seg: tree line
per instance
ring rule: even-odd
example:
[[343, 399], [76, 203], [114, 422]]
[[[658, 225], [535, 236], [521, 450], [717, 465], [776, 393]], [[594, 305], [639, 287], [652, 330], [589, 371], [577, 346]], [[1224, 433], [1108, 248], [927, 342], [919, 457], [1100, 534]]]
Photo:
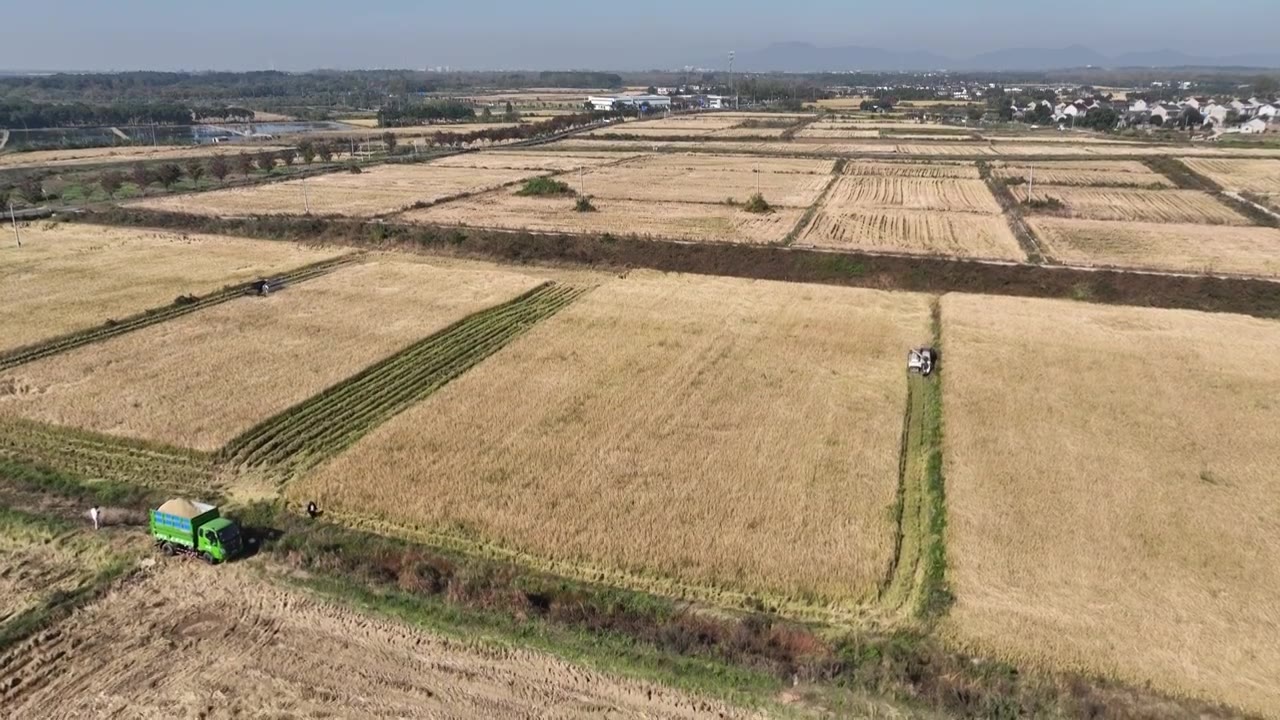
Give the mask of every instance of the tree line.
[[234, 122], [247, 122], [254, 120], [254, 112], [245, 108], [200, 106], [172, 103], [135, 103], [125, 102], [106, 105], [93, 105], [85, 103], [40, 103], [18, 100], [14, 101], [0, 101], [0, 128], [51, 128], [140, 125], [147, 124], [182, 125], [211, 120]]

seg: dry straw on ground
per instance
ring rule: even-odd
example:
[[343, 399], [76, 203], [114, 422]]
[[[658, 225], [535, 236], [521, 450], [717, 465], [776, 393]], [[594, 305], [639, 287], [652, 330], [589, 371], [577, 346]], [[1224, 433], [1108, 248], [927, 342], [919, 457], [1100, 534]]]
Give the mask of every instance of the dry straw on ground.
[[323, 215], [366, 216], [393, 212], [420, 202], [430, 202], [454, 195], [491, 189], [538, 174], [536, 170], [485, 169], [439, 166], [428, 164], [381, 165], [357, 174], [334, 172], [303, 180], [296, 180], [141, 201], [134, 204], [146, 208], [218, 216], [243, 216], [259, 214], [302, 215], [309, 205], [312, 214]]
[[843, 211], [824, 209], [819, 211], [797, 244], [843, 249], [1024, 261], [1026, 257], [1003, 217], [999, 215], [911, 210], [876, 209]]
[[985, 183], [979, 180], [941, 178], [846, 176], [838, 179], [825, 200], [823, 208], [839, 212], [872, 208], [956, 211], [996, 214], [1000, 213], [1000, 207]]
[[844, 167], [844, 174], [849, 175], [887, 177], [937, 178], [971, 179], [978, 180], [980, 176], [976, 166], [971, 164], [914, 163], [906, 162], [868, 162], [854, 159], [847, 162]]
[[[1109, 174], [1128, 173], [1144, 175], [1154, 174], [1150, 167], [1138, 160], [1053, 160], [1049, 161], [1037, 160], [1033, 162], [1037, 177], [1042, 170], [1058, 171], [1065, 170], [1090, 171]], [[998, 171], [1024, 171], [1031, 165], [1031, 161], [1021, 160], [992, 160], [989, 164]]]
[[12, 717], [287, 717], [312, 718], [338, 715], [376, 720], [412, 717], [447, 717], [462, 720], [539, 716], [553, 709], [556, 717], [572, 720], [599, 718], [606, 707], [610, 716], [682, 720], [744, 717], [748, 714], [715, 701], [656, 685], [613, 677], [534, 651], [434, 635], [420, 628], [330, 603], [299, 591], [274, 586], [260, 574], [236, 565], [212, 568], [193, 563], [163, 563], [163, 568], [132, 581], [61, 623], [57, 633], [43, 633], [0, 656], [0, 666], [13, 681], [0, 690], [0, 700]]
[[758, 168], [767, 173], [781, 174], [802, 173], [827, 175], [831, 172], [834, 164], [833, 160], [797, 158], [773, 158], [745, 155], [705, 154], [672, 154], [649, 155], [628, 162], [627, 167], [646, 168], [662, 172], [673, 172], [683, 170], [712, 170], [728, 172], [744, 171], [752, 172]]
[[659, 202], [725, 203], [729, 198], [742, 203], [759, 191], [772, 206], [805, 208], [814, 203], [831, 180], [830, 176], [801, 173], [774, 173], [768, 171], [769, 161], [764, 159], [753, 166], [745, 164], [730, 170], [682, 167], [670, 168], [652, 167], [635, 167], [630, 164], [616, 165], [564, 176], [563, 180], [580, 192], [597, 198]]
[[993, 173], [998, 180], [1018, 179], [1049, 185], [1074, 186], [1112, 187], [1172, 188], [1175, 184], [1167, 177], [1149, 170], [1145, 173], [1133, 172], [1118, 172], [1102, 169], [1060, 168], [1050, 166], [1046, 167], [1039, 163], [1009, 163], [1007, 167], [995, 169]]
[[[1248, 225], [1249, 220], [1208, 193], [1194, 190], [1141, 190], [1117, 188], [1088, 188], [1041, 185], [1037, 184], [1031, 192], [1032, 199], [1040, 202], [1053, 198], [1063, 203], [1062, 213], [1070, 217], [1093, 220], [1103, 220], [1205, 224], [1210, 225]], [[1011, 188], [1016, 199], [1024, 202], [1028, 196], [1028, 189], [1024, 184]]]
[[1187, 158], [1182, 161], [1193, 170], [1207, 176], [1223, 188], [1231, 191], [1261, 193], [1280, 193], [1280, 161], [1267, 159], [1253, 160], [1238, 159], [1228, 160], [1197, 158]]
[[1034, 217], [1029, 222], [1046, 253], [1059, 261], [1075, 264], [1140, 268], [1184, 272], [1228, 273], [1280, 277], [1280, 231], [1275, 228], [1153, 223], [1098, 221]]
[[491, 151], [459, 154], [431, 162], [432, 167], [449, 167], [462, 168], [528, 170], [551, 172], [562, 172], [594, 167], [640, 157], [631, 153], [590, 153], [507, 151]]
[[217, 155], [232, 156], [242, 152], [253, 154], [265, 151], [284, 149], [281, 145], [203, 145], [199, 146], [133, 146], [37, 151], [0, 154], [0, 169], [109, 163], [125, 163], [139, 161], [173, 161], [191, 158], [207, 158]]
[[204, 450], [216, 450], [239, 433], [468, 314], [502, 302], [537, 284], [531, 277], [504, 271], [467, 271], [385, 259], [345, 268], [263, 298], [247, 297], [0, 373], [22, 391], [0, 397], [0, 413], [100, 432]]
[[384, 425], [290, 491], [298, 497], [315, 497], [334, 511], [376, 516], [404, 528], [446, 532], [524, 550], [544, 558], [756, 592], [857, 601], [873, 596], [894, 551], [894, 523], [888, 508], [894, 500], [906, 385], [903, 350], [929, 336], [928, 298], [907, 294], [718, 278], [635, 274], [598, 288], [413, 409]]
[[1280, 326], [1274, 321], [1182, 311], [1108, 307], [1063, 301], [947, 295], [942, 308], [946, 369], [944, 389], [949, 575], [958, 599], [946, 623], [961, 643], [1029, 666], [1072, 667], [1219, 701], [1280, 718], [1280, 626], [1275, 598], [1280, 591], [1280, 497], [1275, 488], [1275, 462], [1280, 446]]
[[764, 243], [782, 241], [796, 225], [803, 212], [798, 208], [779, 208], [769, 214], [753, 214], [737, 206], [722, 204], [595, 199], [596, 212], [576, 212], [572, 198], [521, 197], [510, 191], [503, 190], [405, 213], [399, 218], [409, 222], [499, 229], [588, 234], [640, 235], [661, 238], [729, 242]]
[[37, 608], [56, 595], [74, 592], [83, 584], [87, 584], [112, 558], [106, 545], [97, 543], [90, 538], [57, 531], [54, 527], [5, 512], [5, 508], [0, 508], [0, 577], [0, 627], [29, 610]]
[[292, 243], [259, 241], [231, 237], [90, 226], [41, 223], [24, 226], [22, 248], [7, 242], [0, 250], [0, 352], [90, 327], [172, 303], [178, 296], [209, 293], [230, 284], [247, 281], [343, 254], [346, 249], [306, 247]]

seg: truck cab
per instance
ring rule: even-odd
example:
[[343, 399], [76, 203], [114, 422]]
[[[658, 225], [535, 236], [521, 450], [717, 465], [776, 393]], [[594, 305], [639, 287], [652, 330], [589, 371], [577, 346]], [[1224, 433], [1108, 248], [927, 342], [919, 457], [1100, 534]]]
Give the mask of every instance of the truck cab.
[[240, 554], [244, 546], [238, 525], [229, 519], [221, 517], [217, 508], [213, 505], [181, 499], [168, 501], [150, 513], [151, 532], [159, 548], [167, 555], [182, 554], [197, 556], [209, 563], [224, 562]]

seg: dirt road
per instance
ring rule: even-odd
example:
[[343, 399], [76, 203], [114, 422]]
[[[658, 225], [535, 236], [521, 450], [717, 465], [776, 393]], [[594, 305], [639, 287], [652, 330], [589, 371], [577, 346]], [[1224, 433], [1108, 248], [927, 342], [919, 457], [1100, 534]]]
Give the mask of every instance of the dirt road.
[[277, 717], [439, 717], [462, 718], [550, 717], [568, 718], [631, 717], [662, 718], [733, 717], [739, 711], [662, 687], [616, 679], [530, 651], [471, 645], [336, 606], [259, 578], [250, 568], [232, 566], [212, 568], [193, 562], [169, 561], [65, 621], [0, 655], [0, 718], [77, 717], [186, 718]]

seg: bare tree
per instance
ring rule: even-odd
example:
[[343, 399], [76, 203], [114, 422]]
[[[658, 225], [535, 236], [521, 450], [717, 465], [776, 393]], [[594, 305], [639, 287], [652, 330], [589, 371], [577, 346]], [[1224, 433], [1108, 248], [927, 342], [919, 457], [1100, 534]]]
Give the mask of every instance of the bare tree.
[[290, 167], [298, 159], [298, 154], [296, 150], [292, 148], [286, 148], [278, 152], [279, 159], [283, 162], [286, 167]]
[[254, 165], [254, 161], [252, 157], [242, 151], [236, 158], [235, 163], [235, 168], [237, 173], [246, 176], [252, 173]]
[[130, 170], [132, 180], [138, 186], [139, 190], [143, 190], [153, 182], [154, 178], [149, 168], [144, 163], [135, 163]]
[[109, 198], [113, 198], [123, 185], [125, 180], [124, 176], [119, 171], [109, 171], [102, 174], [99, 178], [98, 182], [100, 187]]
[[161, 165], [156, 169], [155, 174], [156, 179], [168, 190], [181, 179], [182, 174], [182, 170], [177, 164], [171, 163], [166, 163]]
[[205, 167], [199, 159], [193, 158], [185, 163], [184, 169], [187, 176], [191, 179], [193, 187], [198, 185], [201, 178], [205, 173]]
[[312, 164], [317, 154], [316, 144], [310, 140], [304, 140], [299, 143], [298, 148], [300, 154], [305, 164], [310, 165]]
[[259, 168], [269, 174], [275, 167], [276, 159], [275, 153], [269, 151], [261, 153], [257, 156], [257, 164]]
[[391, 132], [386, 132], [382, 134], [382, 140], [386, 148], [388, 154], [393, 154], [397, 146], [398, 142], [396, 135]]
[[29, 204], [34, 205], [39, 203], [46, 198], [41, 181], [35, 177], [28, 177], [21, 181], [17, 188], [20, 196]]
[[216, 155], [211, 159], [208, 167], [208, 171], [211, 176], [218, 180], [219, 183], [223, 182], [231, 170], [225, 158], [220, 155]]
[[333, 150], [331, 146], [328, 142], [321, 142], [316, 147], [316, 151], [317, 155], [321, 161], [327, 163], [332, 161], [333, 157]]

